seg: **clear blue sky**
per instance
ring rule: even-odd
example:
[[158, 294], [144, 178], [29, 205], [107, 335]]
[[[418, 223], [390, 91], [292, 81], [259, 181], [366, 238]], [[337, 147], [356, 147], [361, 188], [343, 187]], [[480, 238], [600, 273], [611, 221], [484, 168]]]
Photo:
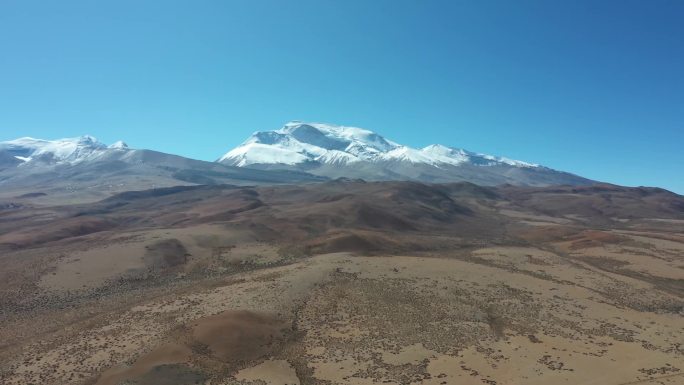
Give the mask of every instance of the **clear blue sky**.
[[320, 121], [368, 128], [398, 142], [417, 147], [438, 143], [530, 161], [604, 181], [621, 184], [661, 186], [684, 194], [684, 1], [498, 1], [360, 0], [128, 1], [62, 1], [2, 0], [0, 4], [0, 141], [22, 136], [54, 138], [91, 134], [108, 143], [122, 138], [134, 147], [154, 149], [212, 161], [257, 130], [277, 129], [288, 120]]

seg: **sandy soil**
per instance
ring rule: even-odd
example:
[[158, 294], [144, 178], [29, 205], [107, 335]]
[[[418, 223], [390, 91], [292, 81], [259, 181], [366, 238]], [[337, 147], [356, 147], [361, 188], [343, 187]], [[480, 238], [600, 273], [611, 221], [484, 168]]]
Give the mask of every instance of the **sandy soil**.
[[[42, 381], [70, 383], [75, 373], [99, 379], [96, 384], [112, 384], [142, 378], [165, 364], [183, 365], [190, 378], [214, 378], [223, 372], [225, 382], [279, 384], [328, 382], [360, 384], [381, 383], [409, 383], [430, 384], [455, 383], [542, 384], [551, 382], [593, 384], [620, 384], [680, 373], [684, 324], [681, 314], [646, 312], [622, 307], [618, 298], [599, 294], [593, 286], [613, 284], [610, 276], [586, 286], [565, 281], [561, 277], [583, 273], [582, 268], [554, 263], [553, 253], [531, 249], [512, 248], [509, 255], [522, 271], [502, 275], [500, 267], [448, 258], [405, 256], [365, 257], [348, 254], [319, 255], [287, 266], [264, 269], [243, 275], [243, 281], [166, 300], [152, 301], [111, 318], [100, 327], [75, 334], [71, 340], [53, 348], [34, 344], [5, 380], [9, 384]], [[535, 277], [526, 273], [524, 255], [533, 255], [560, 278], [543, 276]], [[493, 249], [475, 250], [474, 255], [492, 255]], [[131, 357], [130, 366], [115, 365], [124, 357]], [[499, 248], [496, 256], [506, 256], [507, 248]], [[100, 376], [98, 371], [114, 364]]]
[[[376, 221], [377, 207], [345, 203], [339, 195], [322, 194], [316, 203], [293, 201], [297, 188], [262, 193], [267, 204], [253, 205], [254, 192], [221, 192], [222, 212], [201, 198], [186, 211], [177, 209], [144, 218], [141, 225], [89, 233], [5, 251], [1, 257], [4, 264], [0, 319], [0, 382], [4, 384], [171, 385], [446, 384], [684, 384], [684, 231], [675, 220], [631, 219], [605, 225], [602, 218], [589, 220], [586, 213], [553, 217], [535, 210], [483, 201], [463, 206], [445, 204], [441, 192], [414, 207], [407, 207], [421, 191], [412, 185], [409, 191], [379, 190], [388, 200], [408, 193], [399, 210], [383, 214], [381, 223]], [[322, 202], [334, 208], [305, 210]], [[434, 200], [445, 210], [422, 207]], [[119, 216], [106, 219], [121, 223]]]

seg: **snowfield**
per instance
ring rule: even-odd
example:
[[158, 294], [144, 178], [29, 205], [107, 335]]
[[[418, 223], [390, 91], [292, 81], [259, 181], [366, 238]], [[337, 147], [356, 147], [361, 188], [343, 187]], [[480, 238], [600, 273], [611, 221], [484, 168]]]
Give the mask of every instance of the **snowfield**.
[[92, 136], [87, 135], [75, 138], [68, 138], [53, 140], [47, 140], [24, 137], [4, 142], [0, 142], [0, 151], [11, 154], [14, 158], [25, 163], [34, 163], [38, 162], [62, 164], [74, 164], [89, 160], [95, 160], [112, 151], [124, 151], [128, 150], [128, 146], [124, 142], [119, 141], [109, 146], [102, 143]]
[[374, 132], [361, 128], [319, 123], [309, 123], [294, 121], [277, 130], [256, 132], [239, 146], [220, 157], [218, 162], [243, 167], [256, 164], [267, 165], [271, 164], [294, 165], [310, 162], [331, 165], [344, 165], [361, 161], [372, 162], [407, 162], [413, 164], [422, 164], [437, 167], [444, 165], [456, 166], [466, 164], [484, 166], [505, 165], [524, 168], [536, 168], [540, 165], [531, 163], [467, 151], [462, 149], [436, 144], [417, 149], [391, 141]]

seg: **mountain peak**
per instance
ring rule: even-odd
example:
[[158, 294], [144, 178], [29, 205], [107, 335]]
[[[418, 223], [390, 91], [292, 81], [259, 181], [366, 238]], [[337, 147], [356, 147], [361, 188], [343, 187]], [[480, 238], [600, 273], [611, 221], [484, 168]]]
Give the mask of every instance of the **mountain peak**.
[[423, 151], [447, 152], [452, 149], [452, 148], [439, 144], [433, 144], [426, 146], [421, 149]]
[[415, 148], [394, 142], [372, 131], [357, 127], [314, 122], [290, 121], [277, 130], [256, 132], [240, 145], [223, 155], [216, 161], [233, 166], [266, 169], [281, 169], [296, 170], [332, 178], [343, 177], [361, 178], [373, 180], [412, 180], [432, 182], [466, 181], [488, 185], [493, 185], [506, 183], [539, 185], [560, 184], [584, 184], [589, 180], [574, 175], [553, 170], [531, 163], [479, 153], [440, 144], [434, 144], [421, 148]]
[[313, 122], [291, 121], [279, 129], [271, 131], [259, 131], [255, 133], [238, 147], [219, 158], [219, 162], [240, 166], [246, 166], [254, 164], [274, 164], [291, 165], [303, 163], [326, 163], [337, 164], [374, 159], [383, 153], [400, 146], [395, 143], [387, 140], [381, 136], [371, 131], [356, 127]]
[[[409, 180], [433, 183], [464, 181], [485, 185], [511, 184], [518, 185], [585, 184], [593, 182], [583, 178], [530, 163], [473, 152], [440, 144], [434, 144], [419, 148], [403, 145], [390, 140], [375, 132], [357, 127], [313, 122], [291, 121], [277, 129], [269, 131], [257, 131], [244, 142], [221, 157], [216, 161], [231, 166], [270, 170], [289, 170], [313, 175], [313, 179], [346, 177], [373, 180]], [[95, 162], [123, 161], [138, 164], [145, 151], [129, 149], [124, 141], [118, 141], [108, 146], [88, 134], [80, 137], [49, 140], [24, 137], [0, 143], [0, 166], [15, 168], [19, 172], [34, 170], [47, 170], [52, 166], [84, 164]]]
[[[0, 151], [5, 152], [24, 163], [33, 163], [38, 162], [50, 164], [55, 163], [77, 163], [87, 159], [94, 159], [106, 153], [108, 147], [91, 135], [85, 135], [77, 137], [52, 140], [37, 139], [29, 137], [24, 137], [4, 142], [0, 142]], [[121, 145], [125, 146], [124, 142], [117, 142], [113, 148], [124, 149]]]
[[109, 149], [127, 149], [130, 147], [123, 141], [120, 140], [108, 146]]
[[64, 141], [68, 141], [75, 140], [78, 144], [85, 145], [97, 145], [101, 144], [94, 136], [88, 135], [82, 135], [82, 136], [72, 139], [61, 139]]
[[230, 151], [220, 158], [219, 162], [243, 167], [254, 164], [272, 164], [294, 165], [302, 163], [313, 164], [347, 164], [361, 161], [370, 162], [407, 162], [413, 164], [422, 164], [434, 166], [445, 165], [454, 166], [467, 163], [475, 165], [489, 165], [504, 164], [515, 167], [536, 167], [536, 165], [483, 154], [479, 154], [438, 144], [429, 145], [420, 150], [391, 141], [372, 131], [357, 127], [314, 122], [290, 121], [281, 128], [273, 131], [260, 131], [255, 133], [239, 147]]
[[298, 136], [302, 137], [310, 135], [322, 135], [331, 139], [349, 144], [354, 142], [359, 143], [364, 143], [380, 150], [386, 151], [398, 146], [397, 144], [386, 140], [385, 138], [372, 131], [358, 127], [337, 125], [328, 123], [305, 122], [299, 121], [292, 121], [285, 124], [285, 126], [276, 132]]

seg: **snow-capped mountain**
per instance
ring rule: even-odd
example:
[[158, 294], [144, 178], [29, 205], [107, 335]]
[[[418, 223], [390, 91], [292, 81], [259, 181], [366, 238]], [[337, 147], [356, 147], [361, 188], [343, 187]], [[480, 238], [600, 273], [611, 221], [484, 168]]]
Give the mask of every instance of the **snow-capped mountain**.
[[401, 148], [399, 144], [386, 140], [382, 137], [370, 131], [353, 127], [347, 127], [313, 123], [289, 122], [281, 129], [274, 131], [263, 131], [254, 133], [250, 138], [241, 145], [223, 156], [217, 161], [240, 166], [246, 166], [254, 164], [278, 164], [293, 165], [312, 161], [330, 164], [344, 164], [367, 160], [374, 160], [394, 149]]
[[557, 184], [587, 184], [589, 180], [570, 174], [560, 172], [532, 163], [479, 153], [437, 144], [417, 149], [397, 143], [366, 129], [328, 124], [293, 121], [274, 131], [258, 131], [239, 146], [219, 158], [218, 162], [234, 166], [267, 169], [295, 169], [329, 177], [357, 177], [374, 180], [393, 179], [403, 179], [436, 182], [467, 181], [483, 184], [500, 184], [504, 183], [540, 185]]
[[127, 151], [128, 147], [124, 142], [119, 141], [110, 146], [105, 145], [92, 136], [85, 135], [77, 138], [69, 138], [54, 140], [47, 140], [25, 137], [9, 141], [0, 142], [0, 152], [5, 154], [8, 157], [12, 157], [22, 164], [36, 163], [59, 164], [74, 164], [88, 160], [94, 160], [112, 152], [123, 151]]
[[89, 135], [76, 138], [45, 140], [25, 137], [0, 143], [0, 199], [14, 199], [25, 194], [37, 194], [48, 202], [82, 202], [101, 199], [117, 192], [194, 184], [247, 184], [251, 185], [306, 182], [325, 179], [307, 173], [260, 170], [250, 170], [217, 163], [191, 159], [146, 149], [131, 149], [121, 140], [108, 146]]
[[436, 144], [421, 148], [414, 148], [397, 143], [371, 131], [359, 128], [317, 123], [290, 122], [278, 130], [256, 132], [249, 139], [214, 162], [201, 161], [151, 150], [130, 148], [122, 141], [107, 145], [90, 136], [53, 140], [46, 140], [25, 137], [0, 143], [0, 198], [40, 192], [53, 201], [74, 199], [78, 201], [99, 199], [120, 191], [189, 184], [268, 184], [313, 182], [342, 177], [370, 180], [409, 180], [434, 183], [466, 181], [482, 185], [514, 184], [542, 186], [564, 184], [578, 185], [595, 183], [584, 178], [531, 163], [483, 154]]
[[504, 164], [520, 167], [539, 167], [534, 164], [470, 152], [462, 149], [452, 148], [436, 144], [420, 149], [416, 149], [393, 142], [371, 131], [359, 128], [317, 123], [306, 123], [294, 121], [286, 124], [283, 128], [273, 131], [261, 131], [255, 133], [241, 145], [222, 156], [218, 161], [242, 167], [257, 164], [273, 164], [294, 165], [309, 162], [338, 165], [364, 161], [370, 162], [402, 161], [436, 166], [445, 165], [457, 165], [465, 163], [488, 165]]

